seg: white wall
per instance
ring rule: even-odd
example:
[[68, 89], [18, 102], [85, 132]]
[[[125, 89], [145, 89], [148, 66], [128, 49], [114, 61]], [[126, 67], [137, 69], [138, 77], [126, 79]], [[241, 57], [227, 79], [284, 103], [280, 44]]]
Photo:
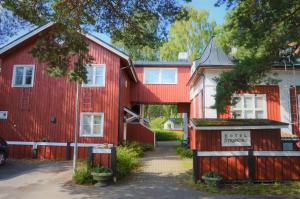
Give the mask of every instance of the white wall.
[[[205, 118], [217, 118], [217, 114], [216, 110], [211, 108], [215, 101], [214, 96], [216, 92], [216, 83], [214, 79], [216, 77], [218, 77], [222, 70], [212, 69], [206, 69], [204, 74], [201, 78], [190, 91], [190, 98], [192, 99], [204, 88], [205, 92], [204, 93], [205, 104], [204, 106]], [[276, 79], [281, 80], [278, 85], [280, 90], [280, 101], [281, 121], [291, 124], [291, 120], [290, 105], [290, 91], [289, 93], [290, 86], [296, 85], [300, 86], [300, 71], [294, 76], [292, 71], [279, 70], [275, 70], [271, 73], [277, 73]], [[281, 131], [289, 132], [293, 132], [290, 124], [289, 128], [283, 129]]]

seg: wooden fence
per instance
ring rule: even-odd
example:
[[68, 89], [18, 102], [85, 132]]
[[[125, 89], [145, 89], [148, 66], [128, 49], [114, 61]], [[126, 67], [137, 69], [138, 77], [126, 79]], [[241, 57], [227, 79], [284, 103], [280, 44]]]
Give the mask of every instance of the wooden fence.
[[155, 132], [154, 132], [149, 128], [143, 124], [139, 123], [128, 123], [127, 126], [127, 141], [132, 142], [138, 142], [142, 144], [151, 144], [155, 146], [156, 139], [155, 136]]
[[194, 179], [197, 183], [206, 172], [216, 172], [223, 176], [224, 181], [275, 181], [296, 180], [300, 180], [300, 151], [255, 151], [251, 150], [245, 151], [201, 151], [193, 150], [193, 159]]

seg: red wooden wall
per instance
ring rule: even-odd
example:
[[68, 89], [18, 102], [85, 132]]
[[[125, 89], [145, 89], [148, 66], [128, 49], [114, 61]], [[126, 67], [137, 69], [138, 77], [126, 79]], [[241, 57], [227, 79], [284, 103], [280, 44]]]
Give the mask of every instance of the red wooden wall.
[[[280, 99], [279, 86], [267, 85], [265, 86], [255, 86], [254, 89], [246, 93], [253, 94], [266, 94], [267, 102], [267, 115], [268, 119], [279, 121], [281, 120], [280, 111]], [[231, 118], [230, 111], [230, 107], [228, 107], [227, 110], [228, 110], [227, 113], [222, 114], [218, 115], [218, 118]]]
[[143, 84], [144, 79], [143, 75], [145, 66], [136, 66], [136, 71], [138, 78], [138, 83], [132, 86], [131, 97], [132, 102], [146, 103], [189, 103], [189, 88], [187, 85], [190, 75], [190, 66], [167, 66], [169, 67], [163, 66], [154, 66], [160, 68], [160, 67], [169, 68], [178, 68], [178, 79], [177, 84]]
[[[292, 126], [293, 132], [294, 134], [298, 134], [298, 136], [300, 136], [299, 121], [298, 106], [299, 102], [297, 100], [297, 95], [299, 95], [300, 93], [300, 87], [291, 87], [290, 90], [290, 94], [291, 108], [291, 112]], [[296, 103], [298, 102], [298, 104]]]
[[[73, 141], [75, 113], [75, 83], [70, 82], [65, 78], [56, 78], [50, 77], [43, 72], [45, 65], [40, 63], [30, 55], [29, 51], [33, 44], [27, 42], [26, 45], [21, 46], [2, 57], [2, 70], [0, 76], [0, 94], [1, 98], [0, 105], [0, 110], [4, 110], [8, 111], [8, 120], [0, 120], [0, 136], [9, 141], [39, 141], [43, 138], [48, 138], [49, 141], [56, 142], [62, 142]], [[106, 68], [105, 87], [95, 88], [81, 88], [80, 103], [80, 112], [104, 112], [104, 137], [99, 138], [91, 137], [79, 137], [79, 142], [86, 143], [110, 143], [117, 144], [118, 138], [119, 81], [121, 62], [120, 57], [95, 43], [89, 40], [90, 50], [90, 54], [95, 58], [94, 63], [106, 64]], [[31, 88], [12, 88], [12, 73], [14, 64], [35, 64], [34, 86]], [[29, 99], [28, 110], [21, 110], [21, 104], [25, 97]], [[55, 124], [49, 123], [52, 116], [56, 117], [57, 123]], [[16, 127], [12, 127], [15, 123]]]
[[144, 144], [155, 144], [155, 133], [148, 128], [144, 126], [139, 123], [130, 123], [128, 124], [127, 125], [127, 140], [131, 142], [138, 142]]

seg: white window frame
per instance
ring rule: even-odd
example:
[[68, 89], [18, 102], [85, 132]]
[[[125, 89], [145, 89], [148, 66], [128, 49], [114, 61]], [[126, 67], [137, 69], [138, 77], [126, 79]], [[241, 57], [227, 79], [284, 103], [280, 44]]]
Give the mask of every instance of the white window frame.
[[[231, 106], [231, 115], [233, 118], [233, 112], [236, 111], [241, 111], [241, 118], [244, 119], [245, 119], [245, 111], [253, 111], [253, 118], [247, 118], [250, 119], [256, 119], [255, 115], [256, 111], [263, 111], [263, 118], [260, 119], [267, 119], [267, 105], [266, 94], [237, 94], [239, 95], [234, 95], [234, 97], [238, 97], [241, 98], [241, 108], [237, 108], [233, 106]], [[252, 104], [253, 102], [252, 108], [245, 108], [244, 104], [245, 100], [243, 99], [246, 97], [251, 97], [252, 99]], [[255, 97], [262, 97], [263, 101], [263, 105], [262, 108], [256, 108], [255, 105]]]
[[[33, 87], [34, 82], [35, 70], [35, 65], [31, 64], [17, 64], [13, 65], [13, 72], [12, 83], [12, 87]], [[32, 68], [32, 75], [31, 84], [25, 84], [26, 79], [25, 76], [26, 76], [25, 73], [26, 70], [23, 71], [22, 81], [22, 85], [17, 85], [15, 84], [16, 78], [16, 72], [17, 68], [22, 68], [20, 67], [27, 68]]]
[[[177, 84], [178, 80], [178, 69], [176, 68], [144, 68], [144, 79], [143, 83], [146, 84], [164, 84], [168, 85], [169, 84], [173, 85]], [[171, 70], [169, 69], [174, 70], [175, 70], [175, 82], [173, 83], [163, 83], [162, 78], [162, 72], [160, 71], [167, 70]], [[152, 83], [146, 83], [146, 74], [145, 76], [147, 69], [148, 71], [153, 70], [151, 71], [155, 70], [159, 70], [159, 78], [158, 82]]]
[[298, 121], [300, 125], [300, 94], [297, 94], [297, 111]]
[[[106, 64], [87, 64], [86, 67], [92, 67], [93, 69], [93, 77], [92, 84], [87, 84], [83, 83], [82, 86], [83, 87], [105, 87], [106, 75]], [[96, 81], [96, 68], [98, 67], [102, 67], [103, 69], [103, 85], [99, 85], [95, 83]]]
[[[80, 137], [103, 137], [104, 135], [104, 112], [81, 112], [80, 115]], [[92, 117], [92, 124], [93, 124], [91, 128], [91, 132], [93, 132], [94, 124], [94, 116], [102, 116], [101, 125], [101, 130], [100, 134], [93, 134], [85, 135], [87, 134], [82, 134], [83, 128], [82, 129], [83, 122], [82, 124], [83, 119], [83, 115], [84, 116], [87, 115], [91, 115]]]

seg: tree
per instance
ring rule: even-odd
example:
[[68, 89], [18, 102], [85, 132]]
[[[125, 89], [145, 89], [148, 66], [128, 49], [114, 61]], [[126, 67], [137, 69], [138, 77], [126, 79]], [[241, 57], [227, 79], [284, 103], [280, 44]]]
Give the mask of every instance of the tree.
[[[27, 29], [33, 28], [35, 27], [31, 24], [23, 20], [18, 17], [15, 16], [14, 17], [12, 13], [4, 9], [0, 3], [0, 46], [6, 43], [9, 39], [11, 37], [15, 35], [22, 30]], [[13, 29], [10, 27], [14, 27]]]
[[216, 24], [215, 22], [209, 23], [208, 20], [208, 12], [204, 10], [198, 10], [192, 7], [186, 7], [188, 15], [188, 19], [177, 20], [171, 25], [168, 40], [168, 42], [164, 43], [160, 50], [160, 55], [163, 60], [171, 60], [178, 61], [178, 52], [187, 52], [189, 56], [189, 60], [192, 61], [199, 57], [201, 53], [204, 49], [208, 43], [209, 39], [215, 32]]
[[[185, 13], [180, 0], [166, 0], [162, 1], [150, 0], [130, 0], [126, 1], [120, 0], [113, 1], [109, 0], [92, 0], [94, 1], [68, 0], [63, 1], [55, 0], [35, 0], [31, 1], [27, 0], [22, 1], [6, 0], [1, 0], [0, 5], [4, 8], [13, 12], [13, 14], [35, 25], [41, 25], [51, 21], [57, 23], [57, 28], [49, 32], [46, 37], [42, 37], [32, 51], [33, 56], [44, 63], [48, 66], [46, 70], [51, 76], [64, 76], [68, 74], [71, 80], [79, 82], [86, 82], [86, 75], [85, 64], [91, 62], [91, 57], [88, 56], [88, 48], [84, 38], [81, 33], [87, 32], [92, 30], [109, 34], [114, 41], [122, 41], [127, 46], [139, 48], [146, 46], [153, 48], [157, 43], [165, 38], [168, 24], [174, 21], [175, 19], [184, 17]], [[158, 22], [157, 28], [153, 31], [149, 32], [147, 28], [148, 20], [155, 18]], [[74, 65], [70, 69], [71, 62], [70, 55], [75, 58]], [[43, 55], [48, 53], [48, 56]], [[191, 0], [184, 0], [188, 2]]]
[[226, 4], [231, 10], [226, 19], [226, 23], [223, 28], [221, 44], [227, 50], [231, 47], [236, 47], [238, 51], [237, 57], [239, 61], [231, 71], [223, 72], [217, 79], [217, 84], [215, 100], [215, 107], [219, 113], [225, 112], [228, 105], [236, 103], [232, 99], [232, 95], [237, 92], [244, 91], [248, 91], [252, 89], [252, 85], [259, 84], [263, 82], [270, 83], [276, 83], [276, 78], [267, 78], [274, 63], [280, 61], [279, 53], [279, 49], [286, 48], [290, 42], [296, 42], [297, 45], [293, 46], [295, 52], [299, 45], [299, 41], [300, 29], [298, 28], [300, 24], [300, 4], [299, 0], [258, 1], [246, 0], [219, 0], [216, 5]]

